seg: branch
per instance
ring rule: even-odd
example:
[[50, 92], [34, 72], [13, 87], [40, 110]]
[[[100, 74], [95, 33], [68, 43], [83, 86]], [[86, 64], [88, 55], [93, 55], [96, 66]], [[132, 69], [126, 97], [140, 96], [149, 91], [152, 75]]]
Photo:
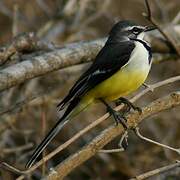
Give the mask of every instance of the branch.
[[154, 26], [156, 26], [159, 31], [170, 44], [176, 52], [178, 56], [179, 55], [180, 57], [180, 49], [179, 47], [171, 36], [162, 28], [159, 24], [152, 16], [151, 7], [150, 9], [149, 1], [147, 0], [145, 0], [145, 4], [147, 8], [147, 13], [143, 13], [143, 16], [147, 18]]
[[[109, 117], [109, 115], [107, 112], [105, 115], [94, 121], [89, 125], [80, 131], [67, 141], [63, 144], [61, 145], [38, 162], [28, 170], [20, 170], [15, 168], [8, 164], [4, 162], [1, 163], [1, 167], [2, 166], [5, 168], [9, 168], [7, 169], [17, 173], [18, 174], [27, 174], [31, 173], [41, 165], [49, 160], [61, 151], [66, 148], [70, 145], [75, 141], [81, 137], [86, 133], [101, 123]], [[136, 101], [144, 95], [150, 91], [163, 86], [180, 80], [180, 76], [177, 76], [161, 81], [152, 85], [139, 93], [131, 99], [131, 102], [135, 102]], [[122, 107], [121, 105], [115, 108], [116, 111], [119, 111]], [[24, 178], [24, 175], [23, 175], [19, 177], [18, 180], [20, 180]]]
[[136, 178], [132, 178], [129, 180], [141, 180], [149, 178], [153, 176], [158, 175], [161, 173], [163, 173], [170, 170], [174, 169], [178, 167], [180, 167], [180, 161], [177, 161], [176, 163], [162, 167], [151, 171], [145, 173], [135, 177]]
[[63, 48], [59, 49], [55, 49], [54, 51], [47, 53], [42, 54], [41, 56], [33, 57], [32, 58], [10, 66], [4, 69], [0, 70], [0, 91], [2, 91], [6, 89], [24, 82], [25, 81], [45, 74], [49, 72], [50, 72], [70, 66], [79, 64], [84, 62], [88, 62], [93, 59], [94, 59], [98, 52], [102, 47], [104, 44], [104, 39], [100, 39], [102, 40], [97, 40], [89, 42], [86, 42], [74, 43]]
[[[51, 52], [45, 53], [39, 56], [33, 57], [33, 56], [27, 60], [25, 60], [16, 64], [12, 65], [0, 70], [0, 92], [4, 90], [24, 82], [27, 80], [43, 75], [56, 70], [79, 64], [86, 62], [92, 61], [96, 56], [99, 51], [105, 43], [105, 38], [101, 39], [95, 40], [94, 41], [84, 42], [73, 43], [65, 46], [65, 47], [52, 50]], [[173, 54], [169, 54], [171, 50], [166, 43], [166, 41], [159, 40], [159, 38], [149, 38], [150, 42], [152, 45], [153, 52], [163, 52], [164, 54], [158, 57], [155, 61], [162, 61], [165, 57], [165, 60], [174, 59], [178, 59], [178, 56], [174, 56]], [[8, 57], [12, 55], [15, 51], [13, 44], [11, 49], [7, 50], [7, 55], [2, 55]]]
[[0, 65], [1, 65], [7, 61], [10, 57], [16, 53], [25, 52], [29, 52], [43, 50], [47, 51], [54, 49], [54, 46], [51, 44], [49, 44], [39, 40], [32, 31], [31, 33], [24, 33], [17, 36], [13, 39], [11, 43], [7, 45], [7, 46], [0, 49]]
[[[103, 147], [119, 135], [125, 131], [121, 125], [117, 126], [112, 125], [107, 128], [96, 137], [89, 143], [82, 148], [80, 150], [73, 154], [57, 166], [53, 172], [48, 175], [47, 179], [62, 179], [66, 176], [74, 169], [93, 156]], [[142, 115], [137, 112], [130, 113], [127, 117], [127, 123], [129, 128], [131, 128], [135, 127], [142, 121], [146, 118], [164, 110], [172, 108], [180, 105], [180, 92], [174, 92], [163, 98], [157, 100], [153, 102], [147, 106], [143, 108], [142, 109]]]

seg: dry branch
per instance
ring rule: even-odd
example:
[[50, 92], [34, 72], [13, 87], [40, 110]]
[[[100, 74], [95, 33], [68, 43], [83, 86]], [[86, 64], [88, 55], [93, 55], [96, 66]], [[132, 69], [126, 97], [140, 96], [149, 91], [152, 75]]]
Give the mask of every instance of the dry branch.
[[0, 65], [6, 62], [10, 57], [16, 53], [25, 52], [29, 52], [43, 50], [48, 51], [53, 49], [55, 47], [52, 44], [43, 42], [44, 41], [40, 41], [33, 32], [29, 33], [24, 33], [17, 36], [13, 39], [11, 43], [10, 43], [4, 47], [0, 49]]
[[[93, 41], [85, 42], [81, 42], [70, 44], [62, 48], [56, 49], [50, 52], [42, 54], [42, 55], [30, 58], [19, 63], [10, 66], [1, 70], [0, 71], [1, 76], [0, 79], [0, 91], [2, 91], [9, 88], [24, 82], [27, 80], [46, 74], [53, 71], [74, 65], [80, 64], [86, 62], [92, 61], [95, 57], [104, 44], [105, 42], [105, 38], [101, 39], [100, 39]], [[149, 38], [150, 40], [151, 45], [152, 43], [153, 52], [158, 52], [158, 48], [159, 48], [159, 52], [163, 52], [162, 51], [167, 53], [171, 52], [171, 49], [167, 46], [166, 41], [159, 41], [158, 38], [154, 39], [153, 40], [151, 44], [151, 38]], [[164, 54], [166, 60], [169, 59], [178, 59], [178, 56]], [[164, 58], [162, 54], [160, 57], [161, 60], [157, 59], [154, 60], [156, 61], [160, 61]], [[6, 51], [9, 52], [7, 56], [13, 52], [10, 51]]]
[[[89, 143], [82, 148], [80, 150], [73, 154], [61, 163], [54, 169], [52, 173], [50, 173], [46, 179], [62, 179], [66, 176], [74, 169], [90, 158], [96, 154], [98, 150], [99, 150], [119, 135], [125, 131], [121, 125], [117, 126], [111, 125], [113, 126], [111, 126], [107, 128], [96, 137]], [[163, 98], [157, 100], [153, 102], [147, 106], [142, 109], [142, 114], [140, 114], [136, 112], [131, 113], [127, 116], [128, 122], [128, 127], [131, 128], [136, 127], [142, 120], [159, 112], [168, 109], [175, 107], [180, 105], [180, 92], [175, 92]]]
[[[104, 39], [102, 39], [100, 44], [95, 44], [93, 50], [91, 46], [91, 45], [86, 49], [84, 51], [85, 54], [81, 54], [81, 49], [78, 49], [78, 54], [75, 47], [76, 43], [72, 45], [65, 47], [61, 49], [53, 49], [53, 51], [49, 53], [44, 53], [44, 52], [39, 56], [30, 55], [28, 59], [25, 61], [0, 70], [1, 75], [2, 74], [3, 79], [2, 82], [0, 77], [0, 91], [11, 87], [24, 82], [32, 78], [43, 75], [49, 72], [69, 66], [74, 65], [92, 60], [93, 60], [96, 54], [102, 46], [104, 43]], [[161, 56], [158, 60], [155, 58], [157, 63], [158, 62], [171, 59], [170, 60], [174, 59], [174, 55], [170, 54], [171, 50], [164, 40], [163, 41], [156, 38], [153, 38], [153, 42], [151, 39], [150, 41], [152, 45], [154, 52], [159, 52], [165, 54], [157, 54]], [[2, 63], [3, 63], [10, 58], [13, 54], [17, 52], [21, 52], [21, 51], [20, 47], [18, 50], [14, 45], [14, 47], [10, 45], [9, 47], [5, 49], [4, 53], [5, 57]], [[95, 150], [99, 148], [99, 144], [98, 142], [97, 147], [97, 148], [93, 145], [92, 149], [96, 149]], [[91, 57], [88, 57], [91, 51], [94, 51], [91, 53], [93, 53]], [[63, 53], [67, 54], [66, 53], [66, 51], [68, 54], [66, 58], [64, 54]], [[28, 47], [27, 50], [31, 49], [31, 47]], [[179, 57], [175, 56], [175, 60]], [[22, 46], [22, 51], [25, 50]], [[21, 106], [24, 104], [17, 104]], [[82, 43], [83, 45], [87, 43]], [[14, 106], [13, 110], [16, 107]], [[102, 143], [99, 140], [100, 144]], [[164, 53], [168, 53], [167, 55]], [[0, 57], [0, 61], [2, 60]], [[178, 95], [179, 97], [179, 93], [178, 91]], [[75, 155], [79, 156], [79, 154]], [[79, 43], [76, 44], [79, 45]], [[81, 155], [81, 150], [80, 153]], [[73, 155], [72, 158], [74, 157]], [[29, 174], [31, 173], [26, 173]]]
[[46, 73], [54, 71], [59, 69], [89, 61], [93, 59], [96, 55], [104, 43], [104, 40], [100, 39], [102, 40], [98, 40], [84, 43], [83, 42], [77, 43], [72, 44], [64, 48], [58, 49], [48, 53], [42, 54], [41, 56], [33, 57], [31, 59], [23, 61], [17, 64], [13, 65], [1, 70], [0, 71], [1, 76], [0, 77], [0, 91], [1, 91], [16, 85], [22, 83], [27, 80], [39, 76], [46, 74]]
[[135, 177], [136, 178], [132, 178], [129, 180], [141, 180], [149, 178], [153, 176], [158, 175], [165, 172], [169, 171], [178, 167], [180, 167], [180, 161], [177, 161], [177, 162], [163, 167], [150, 171]]
[[[107, 112], [105, 115], [94, 121], [89, 125], [80, 131], [67, 141], [63, 144], [61, 145], [42, 159], [29, 169], [27, 170], [20, 170], [4, 162], [0, 164], [4, 167], [18, 174], [29, 174], [31, 173], [45, 162], [46, 162], [53, 157], [58, 153], [69, 146], [70, 145], [79, 138], [102, 122], [109, 117], [109, 114]], [[150, 91], [155, 90], [155, 89], [163, 86], [180, 80], [180, 76], [177, 76], [161, 81], [152, 85], [139, 93], [131, 99], [131, 102], [135, 102], [136, 101], [144, 95]], [[121, 105], [115, 108], [116, 111], [119, 111], [122, 107]], [[24, 179], [24, 177], [26, 176], [22, 175], [17, 179], [19, 180]]]

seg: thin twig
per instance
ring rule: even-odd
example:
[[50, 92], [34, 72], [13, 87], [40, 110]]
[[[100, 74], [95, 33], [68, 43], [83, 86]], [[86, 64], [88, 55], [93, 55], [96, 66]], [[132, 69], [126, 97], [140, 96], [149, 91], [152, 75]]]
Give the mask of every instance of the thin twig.
[[173, 151], [179, 154], [180, 156], [180, 148], [176, 149], [178, 148], [174, 148], [164, 144], [158, 142], [143, 136], [140, 132], [139, 129], [139, 127], [136, 127], [135, 130], [136, 135], [141, 139], [145, 140], [146, 141], [157, 145], [162, 147]]
[[149, 178], [153, 176], [158, 175], [167, 171], [169, 171], [178, 167], [180, 167], [180, 161], [177, 161], [176, 163], [165, 166], [151, 171], [145, 173], [137, 176], [134, 178], [129, 179], [132, 180], [143, 180]]
[[[65, 142], [65, 143], [61, 145], [52, 152], [47, 155], [41, 160], [38, 162], [33, 166], [29, 169], [25, 171], [21, 171], [22, 173], [22, 174], [26, 174], [31, 173], [45, 162], [46, 162], [57, 154], [61, 151], [66, 148], [75, 141], [89, 131], [101, 123], [110, 116], [109, 115], [107, 112], [105, 115], [98, 119], [94, 121], [89, 125], [80, 131], [71, 138]], [[161, 87], [170, 83], [172, 83], [180, 80], [180, 76], [176, 76], [157, 83], [149, 86], [151, 87], [142, 91], [130, 100], [132, 101], [130, 102], [134, 102], [136, 101], [144, 95], [153, 89], [155, 89]], [[117, 111], [121, 109], [122, 107], [121, 105], [117, 107], [116, 108]], [[25, 177], [23, 176], [24, 175], [20, 176], [18, 180], [22, 179]]]
[[125, 150], [125, 148], [123, 146], [123, 142], [125, 141], [127, 147], [127, 145], [128, 131], [125, 131], [122, 135], [120, 140], [118, 144], [118, 146], [121, 148], [115, 149], [110, 149], [108, 150], [102, 149], [97, 152], [104, 153], [108, 153], [121, 152]]
[[149, 88], [147, 88], [139, 93], [130, 100], [133, 102], [137, 100], [148, 92], [150, 91], [154, 91], [155, 89], [171, 83], [173, 83], [177, 81], [180, 81], [180, 75], [178, 76], [177, 76], [170, 78], [167, 79], [151, 85], [149, 85]]
[[[113, 126], [108, 127], [90, 142], [82, 148], [73, 154], [71, 155], [56, 167], [53, 169], [57, 172], [52, 174], [50, 173], [47, 178], [48, 179], [54, 179], [52, 180], [58, 179], [62, 179], [66, 176], [74, 169], [93, 156], [103, 147], [113, 139], [119, 135], [120, 134], [124, 132], [124, 128], [121, 125], [117, 126], [111, 125]], [[143, 108], [142, 109], [142, 113], [140, 114], [137, 112], [130, 113], [127, 117], [127, 123], [129, 128], [132, 128], [137, 126], [142, 120], [159, 112], [173, 107], [178, 106], [180, 105], [180, 92], [174, 92], [163, 98], [157, 100], [151, 103], [147, 106]]]
[[147, 18], [154, 26], [156, 26], [159, 31], [164, 37], [171, 45], [179, 56], [180, 56], [180, 50], [179, 48], [171, 36], [163, 30], [163, 29], [159, 24], [152, 16], [151, 7], [150, 9], [149, 1], [147, 0], [145, 0], [145, 2], [147, 9], [147, 13], [143, 13], [143, 16]]
[[20, 170], [17, 168], [16, 168], [5, 162], [0, 162], [0, 167], [1, 167], [7, 170], [16, 174], [26, 174], [24, 173]]
[[33, 147], [35, 145], [33, 143], [29, 143], [21, 146], [10, 148], [5, 148], [0, 150], [1, 153], [4, 154], [17, 153], [18, 152], [27, 150]]
[[100, 153], [115, 153], [122, 152], [126, 149], [122, 148], [119, 148], [115, 149], [107, 149], [109, 150], [104, 149], [97, 151]]

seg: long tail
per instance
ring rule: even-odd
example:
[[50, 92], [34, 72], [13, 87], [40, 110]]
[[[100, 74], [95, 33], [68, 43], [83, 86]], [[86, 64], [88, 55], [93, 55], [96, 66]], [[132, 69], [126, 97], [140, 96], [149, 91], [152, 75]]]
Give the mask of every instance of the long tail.
[[68, 107], [64, 114], [55, 125], [43, 140], [37, 147], [33, 153], [29, 161], [27, 162], [26, 167], [26, 168], [30, 168], [42, 152], [51, 141], [65, 125], [69, 120], [81, 111], [86, 107], [88, 106], [84, 104], [85, 105], [78, 106], [79, 102], [79, 100], [77, 99], [73, 101], [72, 101]]

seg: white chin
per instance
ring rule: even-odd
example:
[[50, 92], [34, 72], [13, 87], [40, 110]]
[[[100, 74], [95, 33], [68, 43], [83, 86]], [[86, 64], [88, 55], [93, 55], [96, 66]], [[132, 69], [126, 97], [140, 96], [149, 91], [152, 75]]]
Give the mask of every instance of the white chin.
[[145, 33], [143, 32], [141, 33], [137, 36], [137, 39], [143, 40]]

